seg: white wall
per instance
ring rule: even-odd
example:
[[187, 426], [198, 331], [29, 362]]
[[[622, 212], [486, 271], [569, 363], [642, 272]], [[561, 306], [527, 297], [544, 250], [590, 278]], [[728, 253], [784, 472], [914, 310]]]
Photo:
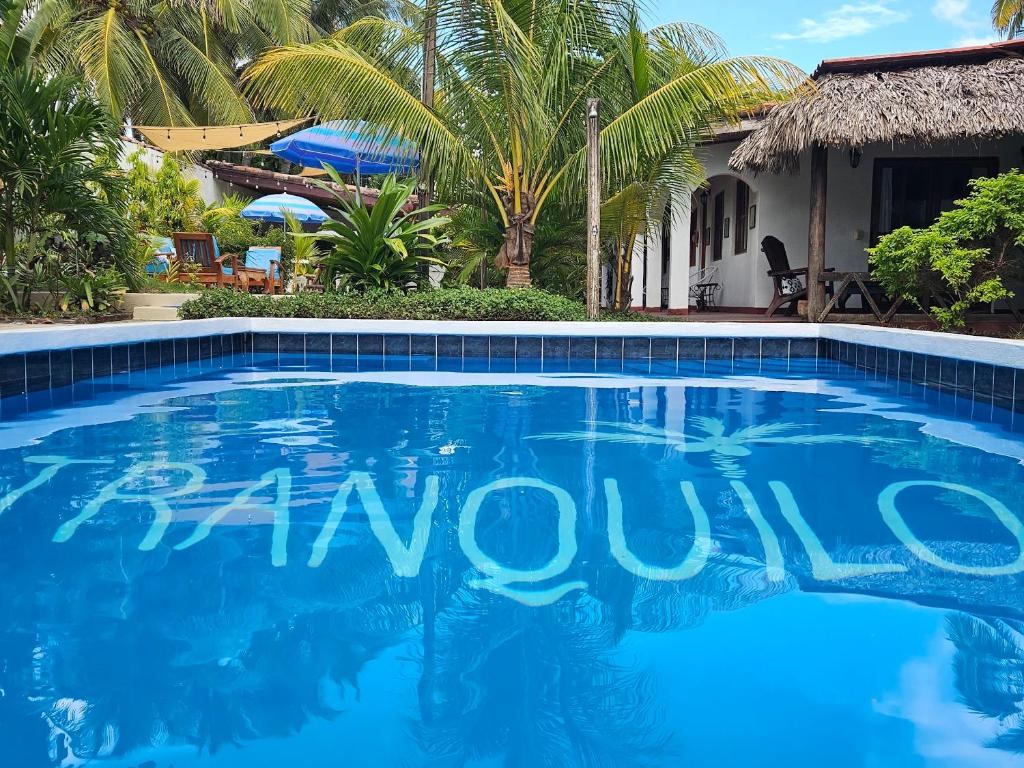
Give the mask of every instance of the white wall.
[[[252, 197], [251, 192], [243, 188], [232, 186], [215, 178], [212, 171], [198, 164], [182, 162], [183, 172], [188, 176], [198, 179], [200, 183], [200, 195], [207, 204], [217, 203], [221, 201], [226, 194], [232, 193], [242, 197]], [[128, 139], [122, 141], [123, 150], [120, 160], [122, 168], [128, 169], [128, 159], [140, 151], [142, 159], [150, 168], [156, 170], [161, 166], [165, 153], [150, 146]]]
[[[712, 246], [707, 244], [707, 264], [718, 263], [721, 288], [717, 300], [723, 307], [766, 308], [774, 294], [759, 242], [769, 234], [784, 242], [792, 268], [806, 267], [809, 218], [809, 153], [803, 157], [797, 174], [736, 174], [728, 169], [728, 158], [739, 142], [712, 144], [698, 151], [709, 183], [708, 226], [713, 228], [713, 200], [718, 191], [725, 191], [726, 214], [732, 221], [730, 238], [724, 241], [723, 258], [718, 262], [711, 262]], [[868, 259], [864, 249], [869, 245], [874, 160], [883, 157], [999, 157], [1001, 172], [1021, 167], [1024, 137], [1012, 137], [1001, 141], [936, 145], [932, 147], [872, 146], [865, 149], [857, 169], [852, 167], [848, 151], [830, 150], [827, 195], [825, 265], [841, 271], [866, 271]], [[689, 210], [691, 195], [674, 202], [679, 212], [674, 222], [672, 244], [670, 310], [688, 307], [689, 267]], [[735, 254], [735, 179], [740, 178], [750, 187], [750, 205], [757, 205], [756, 225], [748, 232], [747, 253]], [[650, 283], [652, 272], [660, 275], [660, 245], [656, 237], [650, 239], [649, 278], [647, 308], [659, 307], [658, 282]], [[642, 247], [635, 259], [634, 308], [643, 307], [640, 286]]]

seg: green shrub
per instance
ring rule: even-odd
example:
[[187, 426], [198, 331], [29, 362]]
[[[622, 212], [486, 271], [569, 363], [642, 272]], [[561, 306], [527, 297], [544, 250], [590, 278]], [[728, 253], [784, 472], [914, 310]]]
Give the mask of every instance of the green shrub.
[[205, 290], [201, 296], [182, 305], [179, 315], [184, 319], [197, 319], [218, 317], [274, 317], [448, 320], [569, 321], [586, 319], [585, 307], [580, 303], [535, 289], [490, 289], [455, 288], [409, 293], [378, 291], [315, 294], [307, 293], [278, 297], [252, 295], [225, 290]]
[[1024, 244], [1024, 175], [1012, 171], [996, 177], [972, 180], [968, 198], [957, 201], [954, 210], [942, 213], [937, 221], [929, 227], [919, 230], [903, 227], [883, 237], [875, 248], [867, 249], [874, 276], [891, 297], [901, 297], [923, 309], [944, 329], [962, 328], [969, 307], [1011, 298], [1013, 294], [1003, 282], [1020, 274]]

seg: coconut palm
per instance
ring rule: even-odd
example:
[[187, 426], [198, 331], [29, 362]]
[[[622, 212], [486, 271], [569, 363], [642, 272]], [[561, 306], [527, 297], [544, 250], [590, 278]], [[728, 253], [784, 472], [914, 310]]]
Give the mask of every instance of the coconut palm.
[[712, 462], [728, 477], [743, 477], [744, 473], [735, 459], [749, 457], [754, 446], [778, 444], [787, 445], [855, 444], [868, 445], [883, 443], [904, 442], [899, 439], [864, 435], [791, 433], [811, 429], [809, 425], [778, 422], [745, 426], [729, 433], [723, 420], [701, 416], [689, 419], [695, 434], [645, 424], [597, 421], [589, 423], [590, 429], [582, 431], [544, 433], [527, 439], [607, 442], [644, 445], [665, 445], [686, 453], [711, 453]]
[[[449, 204], [488, 197], [504, 234], [498, 262], [509, 267], [509, 284], [529, 284], [534, 234], [545, 210], [557, 203], [581, 200], [585, 170], [585, 116], [587, 97], [620, 93], [619, 80], [626, 68], [621, 37], [630, 27], [632, 3], [622, 0], [593, 3], [495, 1], [438, 0], [437, 95], [433, 109], [424, 105], [404, 74], [420, 67], [420, 25], [380, 19], [364, 20], [325, 39], [281, 47], [266, 54], [246, 73], [249, 89], [259, 103], [288, 113], [368, 120], [382, 126], [387, 135], [418, 140], [426, 170], [435, 178], [440, 198]], [[683, 23], [642, 32], [643, 43], [652, 49], [672, 51], [672, 56], [654, 57], [655, 87], [627, 107], [614, 95], [602, 112], [600, 137], [605, 187], [615, 192], [643, 175], [654, 159], [682, 146], [690, 151], [717, 122], [734, 118], [745, 108], [779, 96], [803, 82], [804, 75], [792, 65], [767, 57], [725, 58], [719, 42], [704, 29]], [[695, 162], [687, 165], [687, 179], [692, 185], [702, 181]]]
[[315, 33], [310, 20], [310, 0], [181, 0], [174, 2], [83, 0], [40, 0], [21, 28], [22, 36], [28, 41], [39, 64], [54, 72], [80, 72], [115, 118], [130, 117], [134, 122], [170, 126], [243, 122], [252, 120], [254, 112], [237, 87], [237, 70], [241, 62], [250, 60], [272, 46], [307, 40]]
[[1006, 34], [1007, 38], [1014, 38], [1024, 30], [1024, 0], [995, 0], [992, 10], [993, 22], [994, 27], [1000, 32]]

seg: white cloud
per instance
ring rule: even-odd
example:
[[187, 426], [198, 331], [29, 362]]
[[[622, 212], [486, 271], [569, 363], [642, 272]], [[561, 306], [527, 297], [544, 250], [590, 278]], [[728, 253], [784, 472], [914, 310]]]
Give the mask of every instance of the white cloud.
[[[905, 21], [909, 18], [909, 13], [891, 8], [884, 2], [846, 3], [816, 19], [806, 18], [800, 20], [797, 31], [777, 34], [773, 37], [782, 40], [799, 40], [824, 43], [844, 38], [863, 35], [881, 27]], [[941, 2], [956, 2], [962, 0], [937, 0]]]
[[993, 42], [998, 39], [991, 29], [989, 18], [984, 12], [979, 12], [974, 8], [976, 0], [935, 0], [931, 10], [936, 18], [949, 24], [957, 30], [961, 36], [956, 40], [955, 45], [960, 46], [968, 46], [981, 45]]

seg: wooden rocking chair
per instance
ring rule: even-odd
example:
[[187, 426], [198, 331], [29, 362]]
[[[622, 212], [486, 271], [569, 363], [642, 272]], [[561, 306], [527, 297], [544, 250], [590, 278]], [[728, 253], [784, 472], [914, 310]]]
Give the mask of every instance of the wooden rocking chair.
[[220, 254], [215, 239], [211, 233], [173, 233], [173, 239], [182, 277], [189, 273], [185, 268], [186, 263], [199, 264], [199, 271], [191, 275], [191, 279], [204, 286], [230, 287], [236, 288], [240, 280], [236, 254]]
[[792, 316], [796, 311], [798, 301], [807, 298], [807, 284], [808, 268], [791, 269], [784, 244], [776, 237], [768, 235], [761, 241], [761, 249], [768, 260], [769, 268], [767, 275], [773, 279], [774, 296], [766, 312], [766, 317], [772, 317], [779, 309], [788, 304], [787, 314]]

